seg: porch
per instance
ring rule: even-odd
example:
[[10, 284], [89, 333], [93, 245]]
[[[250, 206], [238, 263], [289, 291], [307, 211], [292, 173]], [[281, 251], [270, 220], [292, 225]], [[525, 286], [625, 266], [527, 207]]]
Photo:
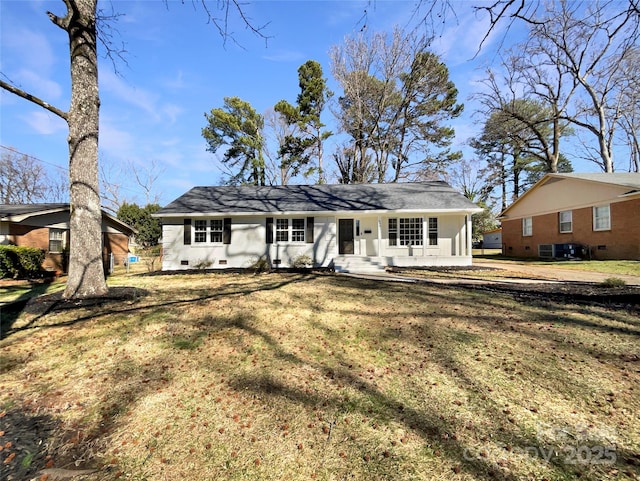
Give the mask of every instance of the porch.
[[333, 258], [333, 265], [335, 272], [346, 273], [376, 273], [385, 272], [386, 267], [438, 267], [461, 266], [468, 266], [472, 265], [472, 256], [441, 256], [437, 255], [417, 256], [368, 256], [346, 255], [339, 255]]

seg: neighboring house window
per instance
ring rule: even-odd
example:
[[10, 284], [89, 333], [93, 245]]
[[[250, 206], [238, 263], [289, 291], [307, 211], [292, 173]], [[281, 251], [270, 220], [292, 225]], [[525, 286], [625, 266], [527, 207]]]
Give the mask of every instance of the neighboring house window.
[[428, 218], [428, 225], [429, 245], [434, 246], [438, 245], [438, 218]]
[[560, 233], [568, 233], [572, 232], [572, 211], [564, 211], [559, 213], [559, 227]]
[[532, 217], [522, 218], [522, 235], [525, 236], [532, 236]]
[[194, 242], [198, 243], [202, 243], [206, 242], [207, 238], [207, 220], [195, 220], [194, 225], [195, 233], [194, 238]]
[[289, 236], [288, 238], [289, 232], [289, 219], [276, 219], [276, 242], [288, 242]]
[[50, 228], [49, 231], [49, 252], [54, 253], [59, 253], [63, 252], [64, 248], [64, 230], [60, 229]]
[[391, 217], [388, 221], [388, 229], [389, 245], [392, 246], [397, 246], [397, 233], [398, 235], [397, 226], [397, 219]]
[[610, 206], [606, 205], [607, 206], [593, 206], [593, 230], [598, 231], [611, 229]]
[[222, 219], [214, 219], [210, 221], [210, 242], [215, 243], [222, 243], [223, 239], [223, 223]]

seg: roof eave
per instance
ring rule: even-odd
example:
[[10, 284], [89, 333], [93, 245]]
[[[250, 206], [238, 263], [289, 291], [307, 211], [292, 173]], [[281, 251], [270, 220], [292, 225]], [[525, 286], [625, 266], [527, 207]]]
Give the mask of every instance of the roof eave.
[[68, 211], [70, 207], [61, 207], [57, 208], [42, 210], [35, 210], [21, 214], [14, 215], [10, 214], [6, 216], [1, 219], [2, 221], [11, 222], [21, 222], [31, 217], [35, 216], [46, 215], [54, 213]]
[[155, 213], [151, 217], [160, 218], [206, 217], [214, 215], [219, 216], [240, 217], [276, 215], [283, 216], [306, 215], [322, 216], [363, 215], [377, 215], [393, 213], [400, 214], [422, 213], [426, 212], [442, 214], [450, 214], [455, 213], [472, 214], [482, 212], [484, 209], [477, 207], [471, 207], [469, 208], [411, 209], [369, 210], [357, 210], [359, 211], [347, 210], [315, 211], [290, 211], [248, 212], [244, 211], [230, 212], [217, 212], [213, 211], [201, 212]]

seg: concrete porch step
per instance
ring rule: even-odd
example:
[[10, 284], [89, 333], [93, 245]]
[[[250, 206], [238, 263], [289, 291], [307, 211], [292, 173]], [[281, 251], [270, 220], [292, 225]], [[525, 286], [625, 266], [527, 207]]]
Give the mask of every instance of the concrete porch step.
[[337, 256], [334, 260], [334, 266], [335, 272], [348, 273], [378, 273], [385, 272], [385, 267], [386, 267], [381, 258], [362, 256]]

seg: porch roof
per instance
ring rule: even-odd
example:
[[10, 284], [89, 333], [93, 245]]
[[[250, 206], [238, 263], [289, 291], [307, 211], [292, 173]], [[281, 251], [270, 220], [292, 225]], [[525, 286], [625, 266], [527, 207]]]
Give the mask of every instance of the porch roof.
[[357, 213], [394, 211], [478, 212], [482, 210], [442, 180], [416, 183], [308, 185], [268, 186], [205, 186], [195, 187], [173, 201], [156, 213], [154, 217], [172, 217], [188, 215], [227, 214], [312, 213], [352, 212]]

